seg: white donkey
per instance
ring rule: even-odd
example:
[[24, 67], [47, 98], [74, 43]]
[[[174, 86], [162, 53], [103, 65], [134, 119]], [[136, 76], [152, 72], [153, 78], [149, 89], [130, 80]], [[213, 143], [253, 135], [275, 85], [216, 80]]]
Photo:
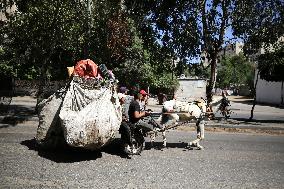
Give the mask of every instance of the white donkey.
[[[204, 140], [204, 127], [205, 123], [204, 119], [206, 112], [206, 102], [203, 98], [202, 100], [191, 102], [183, 102], [176, 100], [172, 100], [164, 102], [162, 110], [162, 114], [159, 119], [158, 121], [159, 121], [164, 125], [166, 129], [173, 126], [173, 125], [177, 125], [179, 120], [184, 120], [188, 121], [193, 119], [197, 120], [196, 124], [197, 128], [197, 139], [194, 140], [188, 143], [188, 148], [197, 147], [197, 149], [203, 149], [203, 148], [199, 143], [203, 138]], [[164, 148], [166, 145], [166, 141], [165, 130], [163, 133]]]

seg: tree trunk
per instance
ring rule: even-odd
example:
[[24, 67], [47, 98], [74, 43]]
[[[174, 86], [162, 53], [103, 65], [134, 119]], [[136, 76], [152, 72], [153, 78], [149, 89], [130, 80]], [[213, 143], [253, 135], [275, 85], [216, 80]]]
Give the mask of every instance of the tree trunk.
[[251, 111], [251, 115], [249, 119], [250, 120], [254, 119], [253, 118], [254, 109], [256, 104], [256, 89], [259, 77], [260, 72], [258, 69], [255, 83], [253, 90], [253, 94], [254, 96], [253, 105]]
[[216, 80], [216, 64], [217, 56], [214, 55], [211, 60], [211, 73], [209, 83], [207, 86], [206, 91], [207, 101], [209, 105], [212, 101], [213, 94], [212, 91], [214, 89]]

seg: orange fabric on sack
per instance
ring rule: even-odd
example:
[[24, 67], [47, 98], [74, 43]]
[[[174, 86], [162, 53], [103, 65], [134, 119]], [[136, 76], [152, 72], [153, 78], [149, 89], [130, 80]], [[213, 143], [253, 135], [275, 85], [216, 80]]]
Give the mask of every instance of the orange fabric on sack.
[[98, 66], [91, 60], [89, 59], [85, 60], [82, 60], [77, 63], [74, 70], [75, 75], [78, 75], [82, 77], [96, 77], [97, 75]]

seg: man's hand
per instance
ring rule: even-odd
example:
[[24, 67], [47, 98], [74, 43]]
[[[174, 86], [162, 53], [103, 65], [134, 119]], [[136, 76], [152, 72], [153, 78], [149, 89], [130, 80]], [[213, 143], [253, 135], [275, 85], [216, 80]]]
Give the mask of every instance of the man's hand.
[[149, 111], [145, 111], [145, 116], [147, 116], [151, 114], [151, 112]]

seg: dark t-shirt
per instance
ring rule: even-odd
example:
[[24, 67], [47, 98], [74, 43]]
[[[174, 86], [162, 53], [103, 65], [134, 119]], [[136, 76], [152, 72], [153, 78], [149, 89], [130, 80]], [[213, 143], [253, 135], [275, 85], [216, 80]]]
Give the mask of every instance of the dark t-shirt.
[[139, 103], [135, 100], [133, 100], [130, 104], [128, 112], [129, 117], [129, 121], [132, 123], [135, 123], [139, 121], [139, 118], [135, 118], [134, 116], [134, 112], [136, 111], [140, 112], [140, 107]]

